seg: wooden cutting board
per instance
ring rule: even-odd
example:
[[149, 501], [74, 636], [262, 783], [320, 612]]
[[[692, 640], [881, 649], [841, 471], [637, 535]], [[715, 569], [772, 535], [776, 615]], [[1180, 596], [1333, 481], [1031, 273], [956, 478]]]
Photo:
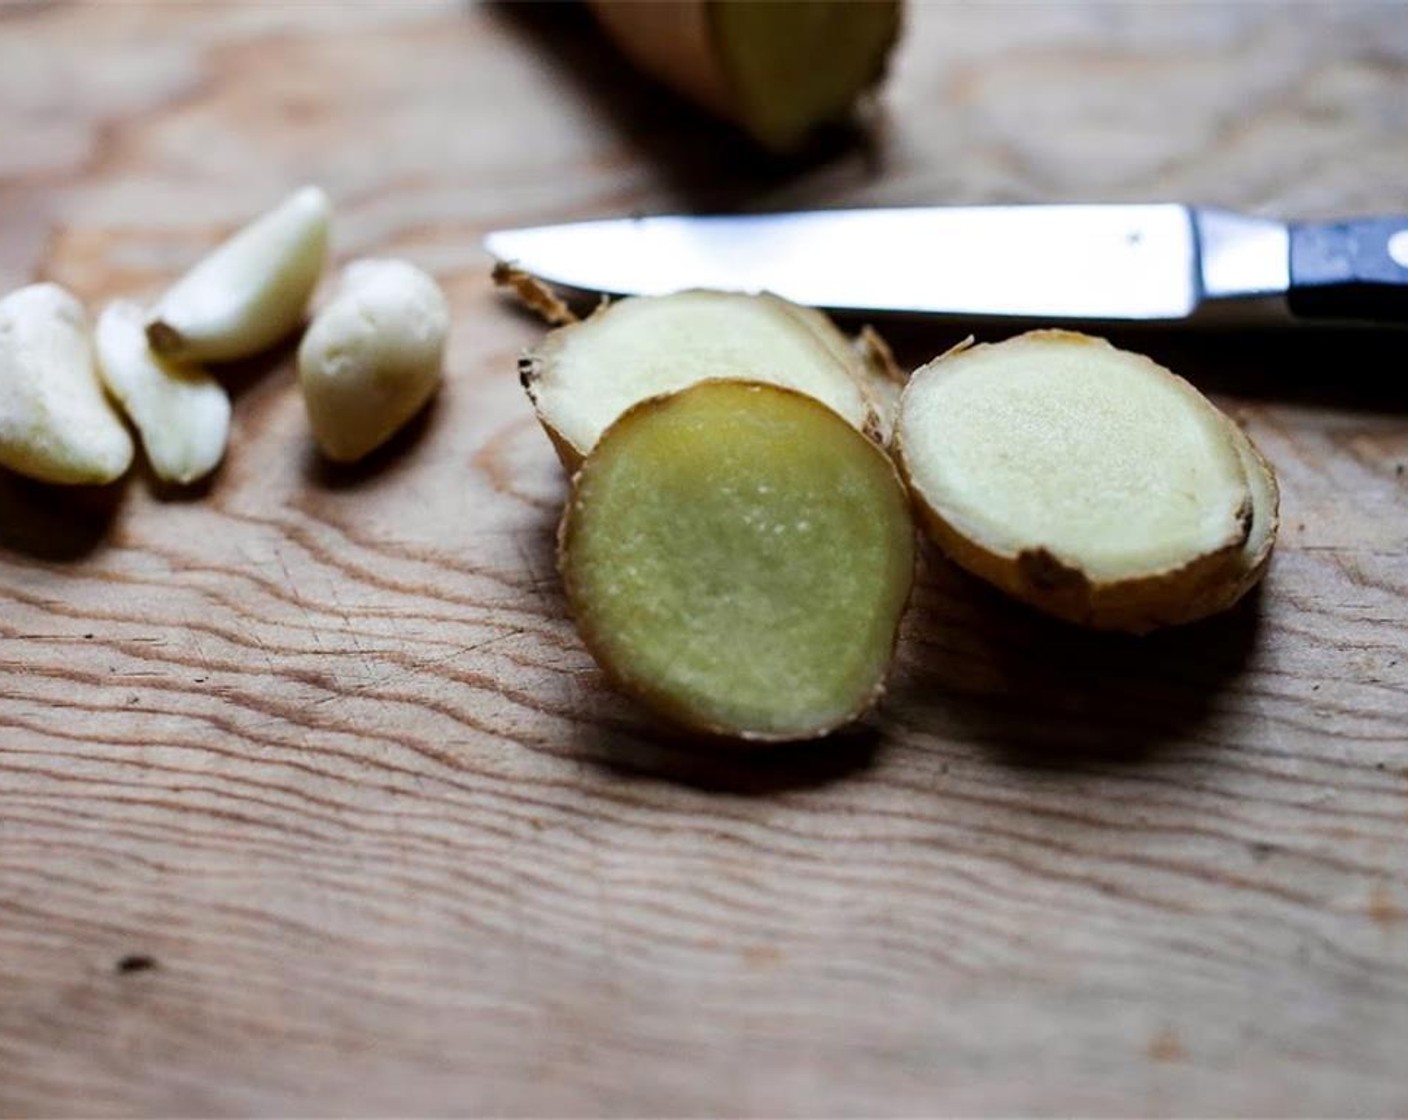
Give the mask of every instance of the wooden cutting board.
[[[337, 255], [400, 254], [435, 271], [456, 317], [445, 391], [422, 422], [366, 466], [331, 470], [312, 453], [287, 351], [228, 372], [236, 412], [227, 465], [200, 493], [164, 492], [144, 473], [103, 492], [0, 483], [0, 1114], [1408, 1114], [1408, 351], [1403, 334], [1140, 336], [1135, 343], [1195, 379], [1243, 420], [1282, 475], [1283, 540], [1260, 599], [1217, 621], [1140, 642], [1080, 634], [1011, 607], [929, 556], [909, 615], [888, 705], [859, 734], [751, 756], [693, 753], [608, 690], [565, 617], [551, 546], [565, 483], [514, 379], [515, 356], [540, 329], [493, 294], [479, 238], [488, 228], [636, 211], [987, 201], [1181, 199], [1296, 217], [1408, 209], [1408, 22], [1400, 5], [916, 5], [871, 144], [829, 149], [798, 167], [771, 166], [623, 69], [575, 8], [354, 0], [340, 4], [10, 3], [0, 8], [0, 288], [52, 277], [87, 300], [152, 295], [222, 235], [302, 182], [321, 182], [337, 200]], [[896, 341], [913, 364], [953, 342], [953, 328], [910, 327]]]

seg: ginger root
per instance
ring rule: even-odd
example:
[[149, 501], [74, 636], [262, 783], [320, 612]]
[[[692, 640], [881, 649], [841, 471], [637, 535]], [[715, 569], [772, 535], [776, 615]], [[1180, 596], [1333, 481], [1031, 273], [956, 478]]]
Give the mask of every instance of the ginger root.
[[880, 82], [900, 30], [899, 0], [588, 0], [606, 32], [637, 66], [709, 112], [736, 124], [764, 148], [786, 153], [802, 147], [818, 126], [845, 116], [860, 95]]

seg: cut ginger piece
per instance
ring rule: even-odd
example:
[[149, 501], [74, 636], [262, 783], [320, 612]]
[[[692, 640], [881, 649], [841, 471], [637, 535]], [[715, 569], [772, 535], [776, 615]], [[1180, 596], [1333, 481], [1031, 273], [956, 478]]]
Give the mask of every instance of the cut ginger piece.
[[1240, 452], [1229, 420], [1189, 384], [1148, 359], [1094, 338], [1063, 331], [1036, 331], [1001, 343], [959, 349], [916, 371], [903, 395], [895, 438], [897, 456], [930, 535], [957, 564], [1046, 613], [1098, 628], [1141, 632], [1194, 618], [1236, 600], [1234, 589], [1264, 559], [1258, 542], [1249, 568], [1248, 546], [1256, 528], [1257, 499], [1247, 463], [1261, 462]]
[[735, 124], [765, 148], [784, 153], [802, 148], [820, 125], [846, 117], [858, 98], [882, 79], [890, 52], [900, 33], [901, 6], [897, 0], [589, 0], [600, 22], [621, 50], [641, 68], [699, 106]]
[[1231, 608], [1260, 582], [1268, 567], [1279, 528], [1279, 489], [1273, 469], [1241, 428], [1229, 418], [1226, 422], [1229, 438], [1240, 459], [1248, 482], [1252, 506], [1250, 529], [1233, 571], [1229, 576], [1213, 583], [1192, 599], [1175, 620], [1181, 622], [1191, 622]]
[[561, 527], [559, 562], [574, 617], [588, 649], [623, 690], [679, 725], [702, 732], [751, 740], [792, 740], [821, 736], [863, 715], [880, 696], [914, 573], [914, 533], [907, 498], [893, 465], [880, 449], [827, 408], [803, 394], [767, 384], [712, 380], [636, 404], [609, 428], [578, 473]]
[[613, 421], [635, 403], [709, 379], [735, 379], [772, 383], [801, 392], [821, 401], [854, 427], [879, 437], [882, 422], [867, 387], [862, 358], [848, 346], [844, 337], [821, 313], [801, 308], [775, 296], [696, 290], [662, 296], [629, 298], [603, 307], [587, 319], [552, 330], [519, 364], [522, 383], [567, 469], [574, 470]]

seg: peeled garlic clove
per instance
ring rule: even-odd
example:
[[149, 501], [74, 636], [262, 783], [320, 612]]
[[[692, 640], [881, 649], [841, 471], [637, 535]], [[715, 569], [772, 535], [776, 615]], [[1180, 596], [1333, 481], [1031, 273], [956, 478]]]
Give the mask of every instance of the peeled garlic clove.
[[186, 484], [205, 476], [221, 461], [228, 438], [232, 405], [223, 387], [204, 372], [152, 353], [144, 330], [145, 312], [137, 304], [124, 300], [111, 303], [99, 316], [95, 336], [99, 371], [110, 393], [117, 399], [139, 431], [147, 457], [156, 475], [164, 481]]
[[301, 320], [322, 269], [327, 247], [330, 207], [326, 194], [317, 187], [304, 187], [276, 208], [240, 230], [198, 263], [160, 299], [146, 328], [151, 347], [163, 355], [197, 361], [224, 361], [246, 357], [269, 347], [293, 330]]
[[51, 282], [27, 286], [0, 300], [0, 464], [29, 477], [52, 483], [99, 484], [114, 481], [127, 470], [133, 455], [133, 444], [125, 427], [105, 397], [96, 372], [83, 308], [69, 292]]
[[427, 402], [439, 384], [449, 321], [448, 306], [436, 282], [420, 269], [400, 260], [368, 259], [351, 263], [344, 271], [334, 297], [314, 319], [298, 352], [299, 379], [314, 437], [326, 457], [343, 463], [358, 460], [383, 443]]

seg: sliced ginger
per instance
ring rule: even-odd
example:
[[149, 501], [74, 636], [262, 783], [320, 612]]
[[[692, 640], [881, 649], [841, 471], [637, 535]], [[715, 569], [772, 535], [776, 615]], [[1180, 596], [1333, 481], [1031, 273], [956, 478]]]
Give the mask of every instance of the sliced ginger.
[[768, 384], [712, 381], [636, 404], [609, 428], [579, 472], [560, 532], [560, 566], [581, 635], [602, 666], [626, 691], [684, 727], [747, 739], [782, 740], [821, 736], [865, 713], [880, 695], [913, 574], [913, 530], [905, 494], [892, 464], [877, 447], [827, 408], [807, 396]]
[[1191, 386], [1146, 358], [1117, 349], [1100, 340], [1062, 331], [1037, 331], [1002, 343], [961, 349], [917, 371], [903, 395], [895, 440], [900, 463], [933, 537], [956, 562], [1011, 594], [1053, 615], [1101, 628], [1140, 631], [1191, 619], [1232, 604], [1258, 579], [1274, 537], [1275, 481], [1244, 435]]
[[896, 362], [887, 342], [873, 327], [865, 326], [853, 339], [844, 334], [827, 314], [815, 308], [793, 303], [769, 293], [756, 298], [768, 300], [802, 322], [838, 363], [846, 367], [866, 397], [869, 410], [865, 429], [883, 445], [889, 443], [898, 409], [898, 403], [906, 377]]
[[1215, 581], [1187, 603], [1172, 621], [1193, 621], [1230, 608], [1260, 582], [1268, 567], [1279, 527], [1279, 489], [1273, 469], [1240, 427], [1228, 418], [1226, 422], [1229, 438], [1240, 459], [1248, 481], [1252, 510], [1249, 532], [1231, 575]]
[[802, 392], [824, 403], [854, 427], [878, 435], [883, 426], [878, 405], [872, 401], [863, 360], [824, 315], [772, 296], [697, 290], [665, 296], [631, 298], [605, 307], [584, 321], [554, 330], [522, 363], [522, 380], [542, 423], [569, 469], [574, 469], [605, 430], [622, 413], [637, 402], [709, 379], [740, 379], [773, 383]]

